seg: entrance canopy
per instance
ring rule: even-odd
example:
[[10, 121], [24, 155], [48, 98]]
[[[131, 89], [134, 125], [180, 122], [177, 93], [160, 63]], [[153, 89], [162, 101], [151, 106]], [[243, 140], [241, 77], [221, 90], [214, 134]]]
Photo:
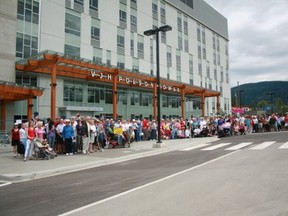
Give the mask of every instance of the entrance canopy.
[[[156, 93], [157, 81], [156, 76], [152, 76], [145, 73], [141, 73], [134, 71], [124, 70], [108, 65], [95, 63], [90, 60], [51, 51], [45, 51], [34, 57], [16, 62], [16, 70], [41, 74], [50, 75], [51, 77], [51, 118], [53, 119], [56, 114], [56, 95], [57, 77], [65, 77], [79, 80], [83, 80], [99, 82], [106, 82], [113, 85], [113, 117], [115, 118], [117, 114], [117, 86], [125, 86], [145, 89], [153, 91], [154, 109], [154, 116], [156, 116]], [[220, 92], [198, 87], [183, 83], [161, 78], [160, 83], [160, 88], [162, 93], [173, 93], [181, 95], [182, 116], [184, 116], [184, 96], [199, 96], [202, 100], [202, 112], [204, 116], [204, 101], [206, 97], [217, 97], [217, 110], [221, 109], [220, 108], [219, 98], [221, 94]]]
[[43, 88], [27, 86], [25, 85], [19, 85], [15, 83], [11, 82], [0, 81], [0, 101], [11, 102], [23, 100], [28, 100], [26, 99], [32, 98], [36, 96], [41, 96], [43, 93]]

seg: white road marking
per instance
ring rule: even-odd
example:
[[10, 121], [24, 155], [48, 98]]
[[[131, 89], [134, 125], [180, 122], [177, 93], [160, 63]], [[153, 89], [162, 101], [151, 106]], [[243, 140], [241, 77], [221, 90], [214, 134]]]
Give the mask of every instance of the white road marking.
[[244, 142], [239, 144], [226, 149], [224, 150], [238, 150], [244, 147], [252, 144], [252, 142]]
[[275, 143], [277, 141], [270, 141], [268, 142], [264, 142], [254, 147], [250, 148], [252, 150], [261, 150], [266, 148]]
[[4, 183], [0, 182], [0, 187], [2, 187], [12, 184], [11, 182], [2, 182]]
[[288, 149], [288, 142], [284, 143], [281, 147], [280, 145], [279, 149]]
[[65, 216], [73, 214], [89, 208], [108, 201], [112, 200], [125, 195], [139, 190], [150, 186], [161, 182], [172, 178], [188, 172], [206, 165], [217, 161], [223, 158], [230, 156], [230, 155], [235, 153], [239, 151], [235, 151], [233, 152], [232, 152], [217, 158], [206, 162], [196, 166], [190, 168], [171, 175], [157, 180], [143, 185], [115, 195], [107, 198], [90, 204], [73, 210], [62, 214], [58, 216]]
[[204, 144], [200, 144], [196, 146], [189, 147], [187, 148], [181, 149], [178, 151], [188, 151], [193, 150], [199, 148], [205, 147], [206, 146], [211, 145], [211, 143], [208, 143]]
[[215, 149], [223, 147], [232, 144], [230, 143], [222, 143], [220, 144], [206, 148], [202, 149], [202, 151], [206, 151], [215, 150]]

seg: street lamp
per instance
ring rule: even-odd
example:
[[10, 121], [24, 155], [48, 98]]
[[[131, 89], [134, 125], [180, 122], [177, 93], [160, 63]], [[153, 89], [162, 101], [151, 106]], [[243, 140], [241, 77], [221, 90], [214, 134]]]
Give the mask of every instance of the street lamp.
[[158, 131], [158, 139], [157, 143], [161, 143], [161, 117], [160, 110], [161, 112], [160, 99], [160, 72], [159, 53], [159, 32], [166, 32], [172, 30], [172, 27], [168, 25], [164, 25], [166, 26], [156, 27], [155, 29], [151, 29], [146, 31], [144, 31], [144, 35], [148, 36], [155, 35], [156, 35], [156, 58], [157, 72], [156, 70], [157, 78], [157, 113]]

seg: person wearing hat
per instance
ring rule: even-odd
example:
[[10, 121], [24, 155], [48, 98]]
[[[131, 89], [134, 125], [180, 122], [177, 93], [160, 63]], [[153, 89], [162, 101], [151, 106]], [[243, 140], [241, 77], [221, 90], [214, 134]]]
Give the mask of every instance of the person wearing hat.
[[70, 119], [66, 119], [65, 121], [65, 125], [62, 132], [62, 136], [64, 140], [66, 155], [73, 155], [72, 140], [74, 136], [74, 130], [71, 124], [70, 123]]

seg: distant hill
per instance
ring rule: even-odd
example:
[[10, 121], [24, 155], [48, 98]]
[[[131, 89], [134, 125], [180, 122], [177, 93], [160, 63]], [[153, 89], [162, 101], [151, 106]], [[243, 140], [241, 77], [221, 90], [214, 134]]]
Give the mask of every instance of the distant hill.
[[286, 81], [267, 81], [263, 82], [255, 83], [250, 83], [241, 85], [231, 88], [231, 98], [232, 102], [236, 100], [236, 96], [239, 91], [239, 95], [241, 95], [241, 106], [252, 106], [256, 104], [262, 100], [266, 100], [270, 104], [272, 99], [274, 101], [271, 103], [274, 103], [276, 98], [280, 98], [285, 103], [283, 104], [288, 104], [288, 82]]

